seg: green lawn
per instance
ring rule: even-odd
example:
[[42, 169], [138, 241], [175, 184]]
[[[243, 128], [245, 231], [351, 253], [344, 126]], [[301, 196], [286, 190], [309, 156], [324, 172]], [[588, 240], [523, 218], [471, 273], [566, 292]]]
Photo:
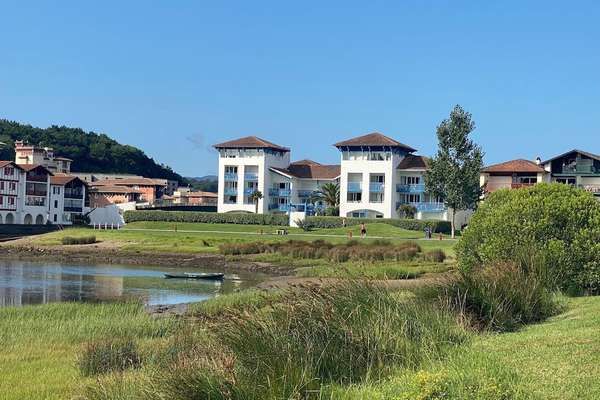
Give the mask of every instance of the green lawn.
[[[61, 238], [65, 236], [83, 236], [94, 234], [98, 240], [116, 243], [124, 251], [175, 252], [181, 253], [217, 252], [219, 244], [230, 242], [272, 241], [283, 240], [324, 240], [334, 243], [345, 243], [348, 239], [346, 234], [348, 230], [352, 230], [354, 238], [360, 240], [358, 226], [342, 229], [321, 229], [305, 232], [298, 228], [288, 228], [289, 235], [275, 235], [275, 231], [282, 227], [268, 226], [225, 224], [184, 223], [148, 222], [136, 222], [127, 225], [123, 230], [93, 230], [86, 228], [68, 228], [62, 231], [34, 237], [34, 244], [50, 246], [61, 244]], [[374, 240], [379, 236], [395, 242], [423, 239], [425, 233], [406, 230], [382, 223], [375, 223], [367, 226], [369, 233], [367, 242]], [[453, 255], [453, 247], [455, 242], [446, 237], [445, 240], [419, 240], [419, 244], [426, 250], [437, 248], [442, 248], [449, 255]]]
[[[390, 398], [407, 399], [411, 398], [428, 399], [479, 399], [474, 392], [488, 394], [483, 398], [518, 399], [594, 400], [600, 398], [600, 296], [569, 299], [567, 311], [543, 323], [527, 326], [518, 332], [475, 336], [471, 344], [460, 348], [456, 353], [441, 361], [435, 361], [418, 371], [402, 370], [384, 382], [350, 387], [333, 387], [331, 398], [354, 400], [361, 399], [381, 400]], [[439, 393], [446, 393], [445, 397]]]
[[169, 319], [154, 319], [144, 312], [140, 304], [130, 303], [98, 304], [59, 303], [55, 304], [19, 307], [0, 307], [0, 342], [2, 346], [0, 353], [0, 392], [2, 400], [43, 399], [62, 399], [74, 397], [81, 384], [91, 380], [82, 378], [75, 363], [84, 343], [98, 339], [120, 337], [135, 337], [149, 346], [153, 346], [175, 331], [176, 321]]

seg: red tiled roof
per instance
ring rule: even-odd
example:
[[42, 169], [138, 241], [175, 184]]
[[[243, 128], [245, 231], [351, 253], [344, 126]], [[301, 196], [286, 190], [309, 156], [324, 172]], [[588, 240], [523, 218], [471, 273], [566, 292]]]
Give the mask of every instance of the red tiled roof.
[[19, 164], [17, 165], [23, 169], [23, 170], [28, 172], [37, 168], [41, 168], [45, 170], [49, 175], [53, 175], [53, 173], [43, 166], [39, 164]]
[[265, 148], [288, 152], [290, 149], [273, 143], [255, 136], [248, 136], [245, 137], [229, 141], [214, 145], [213, 147], [217, 149], [224, 148]]
[[482, 169], [482, 172], [487, 173], [509, 173], [516, 172], [535, 173], [544, 172], [544, 169], [539, 165], [534, 162], [528, 160], [522, 159], [518, 159], [488, 166]]
[[90, 184], [93, 186], [133, 186], [131, 185], [140, 186], [163, 186], [166, 184], [163, 182], [159, 182], [155, 179], [142, 177], [143, 178], [131, 177], [132, 178], [112, 179], [101, 179]]
[[291, 163], [287, 168], [270, 168], [275, 171], [298, 178], [307, 179], [317, 179], [332, 180], [340, 176], [341, 170], [340, 165], [324, 165], [311, 160], [302, 160]]
[[90, 188], [90, 192], [97, 193], [122, 193], [126, 194], [133, 193], [137, 193], [141, 194], [144, 193], [138, 190], [129, 188], [125, 186], [101, 186], [99, 187], [95, 187], [91, 189]]
[[411, 155], [407, 155], [398, 165], [397, 169], [427, 169], [428, 167], [429, 160], [426, 156]]
[[69, 183], [74, 180], [78, 180], [79, 181], [84, 185], [88, 185], [87, 183], [76, 176], [75, 175], [63, 174], [55, 174], [55, 175], [51, 177], [50, 182], [53, 185], [65, 185]]
[[376, 132], [357, 137], [343, 141], [334, 144], [335, 147], [356, 146], [379, 146], [400, 147], [410, 152], [416, 151], [416, 149], [404, 144], [399, 142], [380, 133]]
[[11, 165], [16, 168], [22, 169], [23, 170], [20, 165], [15, 163], [16, 162], [10, 161], [6, 161], [0, 160], [0, 168], [2, 168], [6, 166]]

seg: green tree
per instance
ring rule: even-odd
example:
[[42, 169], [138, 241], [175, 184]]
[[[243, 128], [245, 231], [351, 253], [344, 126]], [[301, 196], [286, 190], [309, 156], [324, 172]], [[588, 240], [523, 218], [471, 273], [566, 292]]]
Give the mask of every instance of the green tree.
[[322, 185], [318, 192], [322, 197], [323, 201], [330, 207], [334, 208], [339, 206], [340, 200], [340, 189], [339, 184], [335, 183], [327, 183]]
[[425, 175], [425, 182], [428, 193], [432, 196], [440, 198], [451, 211], [451, 229], [452, 237], [455, 237], [455, 216], [458, 211], [472, 209], [476, 207], [482, 192], [480, 185], [480, 173], [483, 163], [483, 153], [480, 147], [472, 141], [469, 137], [475, 126], [470, 114], [457, 104], [450, 114], [449, 119], [445, 119], [437, 128], [438, 148], [436, 156], [430, 160], [429, 168]]
[[256, 190], [250, 195], [250, 199], [254, 202], [255, 206], [255, 213], [258, 214], [258, 210], [259, 200], [263, 198], [263, 195], [261, 191], [257, 190]]
[[402, 218], [410, 219], [414, 218], [414, 217], [417, 212], [417, 208], [412, 205], [408, 204], [402, 204], [398, 207], [397, 211], [398, 215]]

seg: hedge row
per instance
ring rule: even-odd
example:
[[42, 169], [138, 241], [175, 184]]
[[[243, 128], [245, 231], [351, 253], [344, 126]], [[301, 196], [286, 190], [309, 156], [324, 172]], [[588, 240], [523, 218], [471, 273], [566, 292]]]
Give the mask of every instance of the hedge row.
[[[181, 211], [126, 211], [124, 214], [125, 222], [148, 221], [179, 222], [218, 223], [224, 223], [254, 225], [265, 225], [288, 226], [288, 215], [282, 214], [225, 213], [216, 213]], [[427, 226], [435, 233], [449, 233], [451, 229], [449, 221], [431, 220], [399, 219], [379, 219], [357, 218], [327, 217], [307, 217], [306, 222], [312, 229], [327, 228], [342, 228], [344, 218], [347, 226], [357, 225], [363, 222], [367, 224], [378, 223], [386, 223], [404, 229], [418, 231], [424, 231]]]
[[375, 219], [363, 218], [350, 218], [336, 217], [317, 216], [313, 217], [307, 217], [306, 222], [310, 228], [316, 229], [323, 228], [343, 228], [344, 218], [347, 226], [351, 226], [360, 224], [364, 222], [365, 224], [380, 223], [385, 223], [390, 225], [408, 230], [419, 231], [424, 231], [427, 227], [431, 228], [434, 233], [451, 233], [451, 225], [449, 221], [433, 220], [399, 219], [389, 219], [379, 218]]
[[250, 225], [279, 225], [288, 226], [288, 216], [283, 214], [265, 214], [243, 213], [219, 213], [203, 212], [181, 211], [153, 211], [125, 211], [124, 218], [126, 223], [140, 221], [186, 222], [207, 223], [224, 223]]

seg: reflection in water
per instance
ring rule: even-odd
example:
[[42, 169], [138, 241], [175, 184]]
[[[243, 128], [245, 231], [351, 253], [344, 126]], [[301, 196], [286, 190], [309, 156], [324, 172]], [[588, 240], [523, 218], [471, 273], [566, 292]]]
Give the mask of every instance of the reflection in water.
[[[157, 267], [141, 267], [94, 265], [87, 266], [25, 262], [19, 261], [0, 261], [0, 306], [19, 306], [29, 304], [43, 304], [53, 302], [76, 301], [90, 302], [129, 298], [138, 299], [149, 305], [186, 303], [202, 301], [220, 294], [231, 292], [237, 289], [256, 285], [262, 278], [256, 274], [245, 276], [226, 276], [226, 281], [199, 281], [164, 279], [162, 274], [166, 271]], [[192, 269], [176, 269], [168, 268], [170, 272], [188, 272]], [[193, 271], [200, 270], [194, 267]]]

